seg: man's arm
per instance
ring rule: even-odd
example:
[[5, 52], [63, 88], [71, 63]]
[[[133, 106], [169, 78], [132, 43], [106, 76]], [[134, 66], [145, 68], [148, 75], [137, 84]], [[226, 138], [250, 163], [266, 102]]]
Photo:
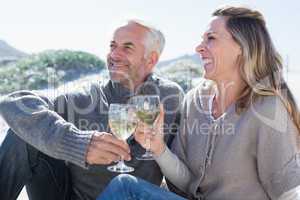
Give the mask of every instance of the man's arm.
[[[87, 167], [87, 161], [91, 164], [105, 164], [110, 161], [114, 160], [121, 154], [128, 158], [128, 153], [127, 146], [120, 141], [115, 141], [118, 139], [102, 135], [110, 135], [106, 133], [94, 135], [95, 131], [83, 131], [78, 129], [72, 124], [66, 121], [59, 115], [53, 111], [54, 104], [47, 98], [42, 98], [33, 92], [27, 91], [13, 92], [0, 100], [0, 113], [13, 131], [20, 137], [29, 144], [33, 146], [40, 151], [55, 158], [68, 161], [82, 167]], [[105, 153], [107, 149], [109, 149], [109, 153]]]
[[50, 100], [43, 98], [32, 92], [28, 91], [21, 91], [12, 93], [5, 97], [0, 102], [0, 113], [11, 129], [20, 137], [29, 144], [44, 153], [55, 158], [68, 161], [80, 166], [85, 167], [86, 165], [85, 159], [88, 145], [89, 145], [93, 132], [89, 131], [80, 131], [72, 124], [67, 122], [59, 115], [53, 111], [53, 104]]

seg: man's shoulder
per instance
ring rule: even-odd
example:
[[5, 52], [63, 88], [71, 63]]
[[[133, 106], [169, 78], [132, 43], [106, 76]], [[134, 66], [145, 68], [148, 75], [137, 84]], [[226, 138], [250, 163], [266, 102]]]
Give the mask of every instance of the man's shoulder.
[[155, 77], [158, 81], [159, 83], [159, 87], [162, 89], [169, 91], [170, 93], [173, 92], [177, 93], [184, 94], [184, 92], [181, 86], [177, 83], [173, 81], [160, 76], [155, 75]]

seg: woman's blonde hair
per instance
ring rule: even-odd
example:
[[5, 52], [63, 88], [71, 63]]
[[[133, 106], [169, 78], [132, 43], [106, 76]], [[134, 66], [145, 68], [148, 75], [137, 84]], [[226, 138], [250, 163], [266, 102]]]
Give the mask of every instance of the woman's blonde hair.
[[221, 16], [226, 18], [226, 25], [227, 29], [231, 34], [233, 38], [240, 46], [242, 50], [242, 54], [238, 59], [241, 74], [247, 85], [237, 103], [237, 111], [240, 112], [244, 110], [250, 106], [251, 101], [255, 100], [260, 96], [267, 96], [276, 95], [280, 97], [286, 107], [288, 112], [291, 116], [299, 132], [300, 132], [300, 121], [299, 110], [292, 94], [283, 77], [282, 70], [283, 66], [281, 57], [274, 46], [269, 33], [266, 27], [266, 23], [264, 17], [259, 11], [244, 7], [225, 6], [214, 11], [212, 15], [215, 16]]

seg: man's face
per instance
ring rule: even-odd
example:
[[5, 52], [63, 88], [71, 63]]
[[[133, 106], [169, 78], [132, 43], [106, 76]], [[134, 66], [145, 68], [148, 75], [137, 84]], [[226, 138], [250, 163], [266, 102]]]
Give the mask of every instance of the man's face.
[[143, 27], [136, 24], [129, 24], [119, 28], [115, 32], [112, 40], [110, 43], [110, 51], [107, 57], [107, 62], [108, 68], [110, 75], [111, 81], [119, 82], [125, 86], [129, 88], [134, 88], [144, 81], [148, 74], [152, 71], [152, 67], [149, 66], [147, 58], [145, 58], [145, 43], [146, 29]]

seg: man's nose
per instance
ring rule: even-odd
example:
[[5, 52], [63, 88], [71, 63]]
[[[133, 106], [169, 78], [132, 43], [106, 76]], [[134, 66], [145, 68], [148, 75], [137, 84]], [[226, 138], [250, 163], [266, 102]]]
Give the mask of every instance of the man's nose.
[[114, 59], [117, 59], [122, 57], [122, 52], [119, 47], [117, 47], [113, 49], [110, 51], [110, 57]]

